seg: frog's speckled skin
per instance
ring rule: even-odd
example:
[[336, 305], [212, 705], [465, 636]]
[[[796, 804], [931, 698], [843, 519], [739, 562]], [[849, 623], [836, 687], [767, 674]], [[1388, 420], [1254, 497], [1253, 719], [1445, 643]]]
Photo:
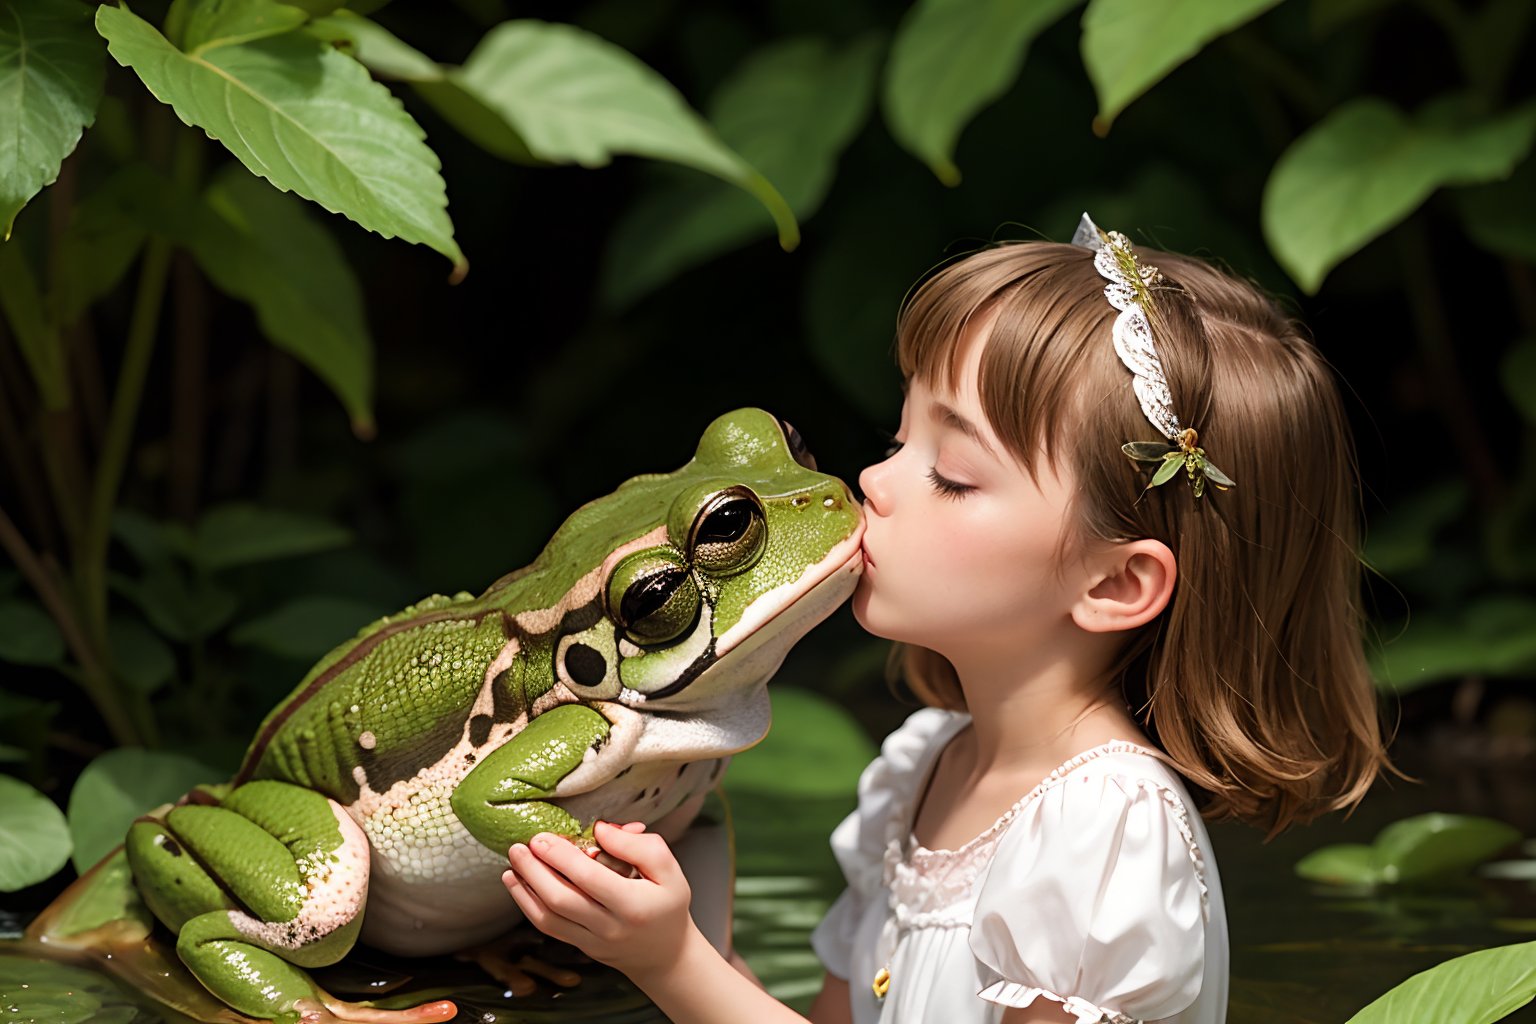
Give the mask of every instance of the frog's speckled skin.
[[509, 844], [548, 829], [587, 843], [596, 818], [651, 821], [688, 810], [716, 781], [727, 758], [759, 741], [770, 723], [765, 683], [794, 642], [850, 594], [861, 567], [861, 513], [841, 481], [817, 472], [792, 431], [766, 412], [748, 409], [722, 416], [708, 428], [692, 461], [675, 472], [637, 477], [571, 515], [534, 563], [475, 596], [433, 597], [369, 626], [325, 657], [263, 722], [232, 785], [135, 826], [126, 846], [138, 886], [155, 915], [179, 933], [178, 954], [214, 994], [251, 1015], [280, 1015], [314, 990], [296, 967], [334, 962], [356, 938], [398, 954], [440, 953], [492, 937], [513, 924], [517, 911], [499, 881]]

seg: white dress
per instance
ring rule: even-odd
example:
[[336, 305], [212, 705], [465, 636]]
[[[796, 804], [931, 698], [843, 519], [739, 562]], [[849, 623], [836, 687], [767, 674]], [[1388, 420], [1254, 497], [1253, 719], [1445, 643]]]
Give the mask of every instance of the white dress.
[[[860, 776], [857, 809], [832, 833], [831, 844], [849, 885], [812, 935], [812, 945], [830, 973], [849, 980], [853, 1024], [997, 1024], [1007, 1007], [1025, 1007], [1042, 998], [1062, 1003], [1080, 1024], [1150, 1022], [1222, 1024], [1227, 1016], [1228, 938], [1220, 884], [1206, 831], [1177, 773], [1145, 746], [1117, 740], [1083, 752], [1057, 768], [986, 831], [955, 851], [926, 850], [911, 837], [917, 801], [943, 747], [970, 721], [966, 714], [929, 708], [916, 712], [883, 743], [880, 756]], [[885, 999], [876, 999], [870, 983], [887, 964], [890, 981]]]

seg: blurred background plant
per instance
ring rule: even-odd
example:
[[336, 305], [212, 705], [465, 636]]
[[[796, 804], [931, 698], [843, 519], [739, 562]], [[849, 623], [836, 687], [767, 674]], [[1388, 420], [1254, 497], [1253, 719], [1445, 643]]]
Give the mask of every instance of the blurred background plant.
[[[1412, 924], [1418, 946], [1382, 937], [1365, 971], [1308, 912], [1288, 926], [1258, 908], [1298, 904], [1289, 865], [1319, 839], [1365, 839], [1389, 821], [1428, 809], [1488, 815], [1536, 834], [1536, 594], [1536, 96], [1530, 0], [1064, 0], [689, 4], [676, 0], [594, 0], [576, 5], [146, 0], [130, 8], [62, 0], [0, 0], [0, 458], [0, 655], [4, 833], [29, 839], [0, 849], [1, 879], [22, 914], [56, 891], [63, 862], [89, 863], [121, 818], [235, 766], [255, 723], [318, 656], [368, 621], [432, 591], [478, 590], [532, 557], [565, 513], [636, 472], [679, 465], [714, 414], [762, 404], [799, 426], [824, 467], [849, 478], [880, 453], [900, 403], [890, 344], [901, 295], [935, 263], [1001, 238], [1067, 238], [1082, 209], [1140, 242], [1210, 256], [1266, 286], [1306, 321], [1348, 387], [1360, 451], [1377, 677], [1399, 728], [1398, 754], [1426, 785], [1374, 796], [1362, 813], [1262, 847], [1244, 832], [1217, 831], [1232, 894], [1240, 1019], [1302, 1021], [1292, 996], [1336, 989], [1335, 1021], [1413, 970], [1535, 927], [1530, 878], [1487, 881], [1446, 917], [1400, 906], [1371, 920]], [[756, 953], [789, 946], [782, 991], [796, 996], [814, 974], [802, 938], [837, 879], [824, 843], [871, 748], [797, 790], [803, 747], [773, 743], [740, 758], [741, 792], [816, 804], [791, 830], [771, 799], [743, 822], [748, 914], [767, 914]], [[878, 739], [911, 709], [885, 690], [882, 649], [841, 613], [790, 656], [781, 723], [859, 721], [852, 735]], [[1300, 942], [1321, 958], [1276, 957]]]

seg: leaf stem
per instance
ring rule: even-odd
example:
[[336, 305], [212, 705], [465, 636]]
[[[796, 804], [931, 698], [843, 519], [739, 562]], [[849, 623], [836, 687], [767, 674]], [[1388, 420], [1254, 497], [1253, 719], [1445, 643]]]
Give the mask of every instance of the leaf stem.
[[171, 249], [167, 239], [157, 236], [147, 241], [125, 351], [92, 490], [84, 537], [77, 561], [89, 628], [98, 639], [105, 636], [107, 602], [106, 563], [111, 517], [129, 452], [135, 422], [154, 345], [169, 272]]

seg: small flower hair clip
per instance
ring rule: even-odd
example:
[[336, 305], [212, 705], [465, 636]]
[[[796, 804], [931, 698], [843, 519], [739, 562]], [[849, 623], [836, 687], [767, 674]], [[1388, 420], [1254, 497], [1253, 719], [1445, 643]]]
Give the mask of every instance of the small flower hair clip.
[[1164, 485], [1184, 467], [1196, 499], [1204, 495], [1206, 480], [1222, 491], [1236, 485], [1232, 479], [1209, 461], [1199, 443], [1196, 429], [1183, 427], [1172, 409], [1171, 396], [1153, 339], [1152, 323], [1155, 310], [1151, 289], [1164, 279], [1155, 266], [1140, 265], [1127, 237], [1117, 231], [1103, 232], [1084, 212], [1071, 243], [1095, 251], [1094, 266], [1106, 281], [1105, 296], [1119, 313], [1111, 331], [1116, 352], [1133, 375], [1133, 388], [1146, 419], [1165, 436], [1165, 441], [1134, 441], [1122, 445], [1122, 451], [1136, 462], [1160, 464], [1147, 487]]

